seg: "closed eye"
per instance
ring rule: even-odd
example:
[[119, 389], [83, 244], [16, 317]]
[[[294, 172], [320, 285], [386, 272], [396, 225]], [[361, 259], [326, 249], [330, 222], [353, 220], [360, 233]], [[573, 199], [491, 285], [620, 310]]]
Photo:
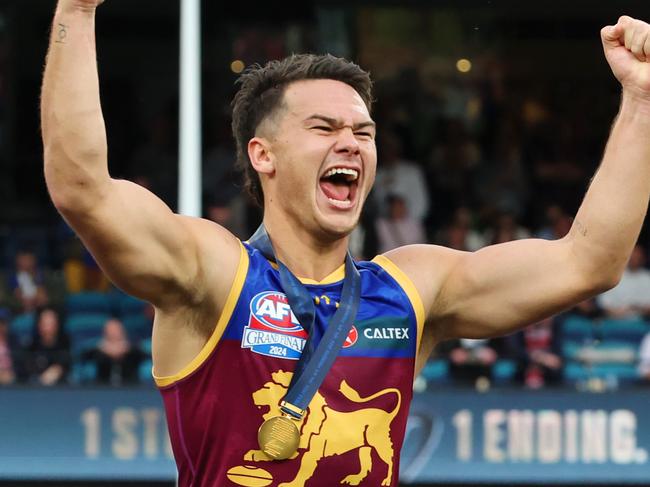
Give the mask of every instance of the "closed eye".
[[320, 130], [328, 132], [332, 132], [333, 130], [331, 127], [327, 126], [316, 126], [312, 129]]

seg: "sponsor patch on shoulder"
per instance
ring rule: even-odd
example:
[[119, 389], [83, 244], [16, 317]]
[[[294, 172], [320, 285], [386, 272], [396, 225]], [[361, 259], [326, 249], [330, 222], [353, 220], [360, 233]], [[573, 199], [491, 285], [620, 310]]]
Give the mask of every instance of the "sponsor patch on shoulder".
[[250, 349], [256, 353], [269, 356], [294, 360], [298, 360], [300, 356], [307, 338], [307, 334], [300, 324], [290, 308], [286, 295], [276, 291], [265, 291], [254, 296], [250, 303], [250, 316], [249, 323], [244, 329], [241, 347]]

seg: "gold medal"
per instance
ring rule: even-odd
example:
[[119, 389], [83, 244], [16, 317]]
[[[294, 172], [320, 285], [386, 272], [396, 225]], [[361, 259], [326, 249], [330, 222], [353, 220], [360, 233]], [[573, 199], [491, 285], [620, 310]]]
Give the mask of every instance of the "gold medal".
[[262, 451], [273, 460], [282, 460], [290, 458], [297, 450], [299, 445], [300, 435], [298, 428], [294, 420], [287, 416], [278, 416], [266, 420], [261, 426], [258, 431], [258, 442]]

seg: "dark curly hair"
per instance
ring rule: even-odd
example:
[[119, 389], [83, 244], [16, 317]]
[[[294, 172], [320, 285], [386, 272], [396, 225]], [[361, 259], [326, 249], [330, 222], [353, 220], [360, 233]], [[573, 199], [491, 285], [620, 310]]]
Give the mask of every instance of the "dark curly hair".
[[248, 142], [253, 138], [260, 123], [282, 106], [284, 92], [289, 84], [296, 81], [312, 79], [330, 79], [344, 82], [356, 90], [370, 112], [372, 103], [372, 82], [369, 74], [351, 61], [330, 55], [295, 54], [283, 59], [269, 62], [265, 66], [253, 65], [244, 72], [238, 80], [240, 87], [232, 102], [232, 131], [237, 145], [237, 165], [244, 175], [245, 188], [255, 201], [261, 206], [263, 202], [263, 196], [258, 174], [251, 166], [247, 150]]

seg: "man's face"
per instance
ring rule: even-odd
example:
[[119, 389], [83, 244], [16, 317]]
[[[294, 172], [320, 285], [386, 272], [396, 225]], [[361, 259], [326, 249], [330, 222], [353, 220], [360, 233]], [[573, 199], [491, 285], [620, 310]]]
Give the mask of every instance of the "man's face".
[[376, 168], [375, 126], [362, 99], [352, 87], [342, 82], [331, 80], [307, 80], [293, 83], [287, 87], [284, 97], [284, 105], [276, 115], [264, 123], [273, 124], [265, 129], [270, 134], [268, 138], [274, 162], [274, 172], [265, 177], [265, 205], [282, 208], [290, 218], [308, 230], [324, 237], [339, 238], [350, 233], [357, 223], [365, 200], [373, 184]]
[[112, 319], [107, 321], [104, 327], [104, 338], [110, 341], [120, 341], [125, 339], [125, 334], [123, 326], [121, 322], [115, 319]]

